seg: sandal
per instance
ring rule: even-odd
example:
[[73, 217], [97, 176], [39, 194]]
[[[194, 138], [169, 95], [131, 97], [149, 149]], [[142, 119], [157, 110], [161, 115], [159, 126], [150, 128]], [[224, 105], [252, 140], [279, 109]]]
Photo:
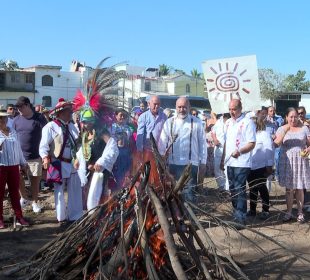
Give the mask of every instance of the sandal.
[[303, 213], [299, 213], [297, 217], [297, 222], [302, 223], [306, 222], [305, 221]]
[[290, 213], [286, 213], [282, 220], [283, 222], [287, 222], [291, 220], [292, 220], [292, 214]]

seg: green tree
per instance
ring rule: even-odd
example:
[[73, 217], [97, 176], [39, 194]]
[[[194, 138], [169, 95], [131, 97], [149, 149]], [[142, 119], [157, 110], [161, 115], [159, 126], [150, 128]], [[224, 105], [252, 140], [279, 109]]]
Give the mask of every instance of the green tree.
[[0, 59], [0, 69], [5, 69], [5, 67], [6, 65], [4, 60]]
[[8, 70], [12, 70], [19, 69], [18, 63], [15, 61], [11, 60], [3, 61], [5, 60], [0, 60], [0, 69], [3, 68], [1, 69]]
[[171, 71], [171, 67], [166, 65], [167, 64], [162, 64], [160, 65], [159, 66], [159, 76], [165, 76], [169, 75]]
[[305, 74], [306, 76], [306, 71], [299, 70], [296, 75], [294, 75], [292, 74], [287, 76], [284, 81], [285, 91], [309, 91], [310, 85], [310, 81], [306, 81]]
[[283, 75], [274, 71], [273, 69], [260, 69], [258, 70], [259, 78], [259, 83], [260, 87], [261, 97], [266, 100], [270, 100], [273, 104], [274, 100], [279, 96], [284, 89], [284, 79], [285, 79]]
[[192, 71], [191, 69], [191, 76], [197, 79], [202, 79], [202, 73], [198, 72], [198, 70], [197, 69], [193, 69]]
[[180, 69], [174, 69], [174, 73], [179, 74], [185, 75], [186, 73], [186, 72]]

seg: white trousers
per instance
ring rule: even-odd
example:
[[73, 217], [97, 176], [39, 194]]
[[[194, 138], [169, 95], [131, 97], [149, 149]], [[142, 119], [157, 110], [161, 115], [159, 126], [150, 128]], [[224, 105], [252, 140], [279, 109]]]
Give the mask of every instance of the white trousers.
[[217, 147], [215, 147], [214, 152], [214, 172], [217, 184], [219, 189], [224, 190], [224, 189], [228, 190], [229, 189], [229, 185], [227, 179], [227, 177], [224, 171], [222, 169], [221, 171], [220, 165], [223, 152], [223, 148]]
[[87, 200], [87, 209], [88, 211], [99, 205], [99, 204], [103, 189], [103, 184], [104, 174], [101, 172], [94, 172], [92, 178], [91, 183], [89, 189]]
[[[67, 219], [70, 221], [74, 221], [78, 219], [83, 215], [82, 192], [81, 185], [79, 177], [77, 173], [71, 173], [70, 178], [63, 179], [63, 184], [54, 184], [54, 196], [55, 200], [56, 216], [58, 221], [63, 221]], [[64, 189], [65, 185], [67, 185], [68, 198], [67, 207], [65, 202]]]

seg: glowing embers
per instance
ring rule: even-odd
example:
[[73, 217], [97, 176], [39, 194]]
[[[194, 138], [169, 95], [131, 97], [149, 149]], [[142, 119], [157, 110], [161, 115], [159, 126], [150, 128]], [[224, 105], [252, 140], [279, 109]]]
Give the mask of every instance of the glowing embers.
[[164, 266], [166, 263], [167, 251], [164, 239], [163, 231], [161, 229], [151, 236], [149, 240], [151, 252], [151, 257], [152, 255], [154, 266], [155, 264], [156, 269], [160, 270], [162, 266]]

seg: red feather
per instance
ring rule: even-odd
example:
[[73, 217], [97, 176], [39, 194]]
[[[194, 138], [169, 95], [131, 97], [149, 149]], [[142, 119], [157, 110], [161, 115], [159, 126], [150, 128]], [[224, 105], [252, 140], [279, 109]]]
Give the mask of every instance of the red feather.
[[74, 104], [73, 107], [74, 111], [78, 111], [79, 110], [84, 106], [86, 101], [86, 97], [84, 96], [82, 91], [80, 90], [78, 90], [76, 94], [76, 95], [73, 100]]
[[100, 108], [100, 96], [98, 92], [95, 92], [90, 98], [89, 103], [90, 107], [96, 112], [98, 112]]

